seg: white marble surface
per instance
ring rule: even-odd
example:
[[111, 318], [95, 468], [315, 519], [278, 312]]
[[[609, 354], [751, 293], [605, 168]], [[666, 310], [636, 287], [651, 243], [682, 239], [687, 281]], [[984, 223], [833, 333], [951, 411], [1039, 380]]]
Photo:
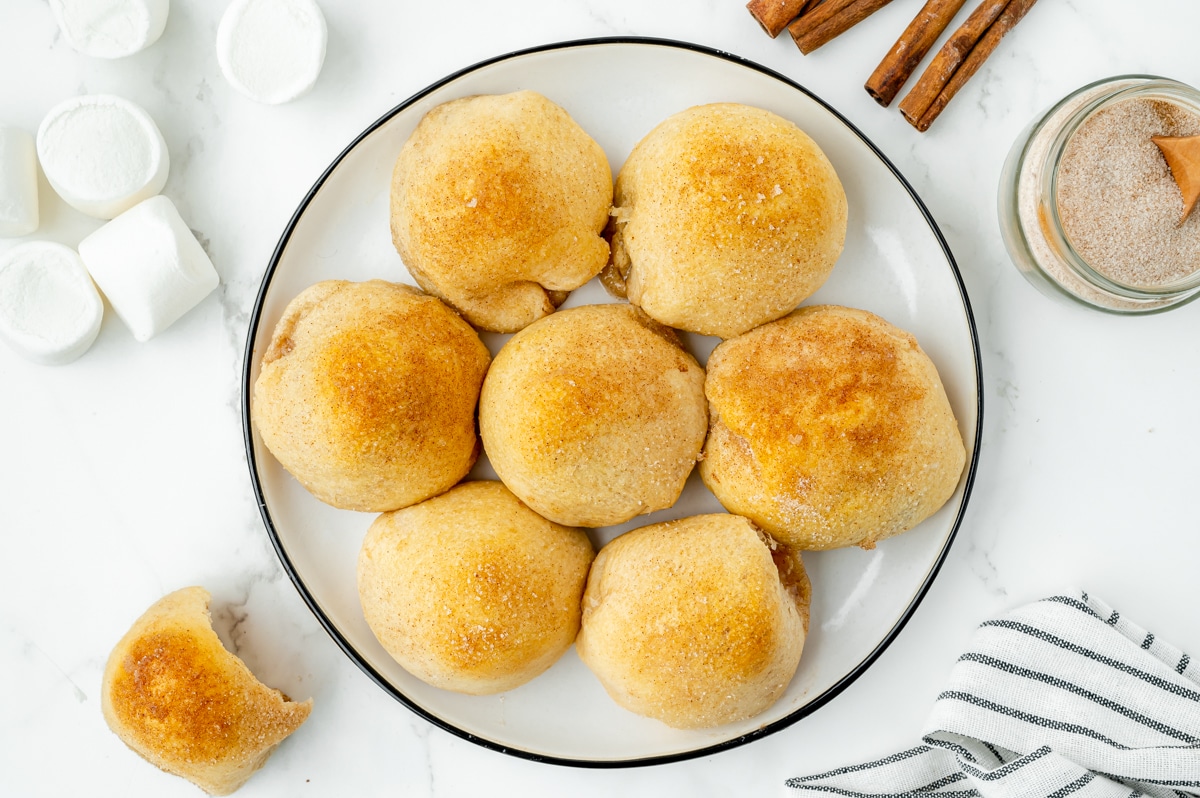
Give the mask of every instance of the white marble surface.
[[[212, 590], [218, 631], [265, 682], [316, 702], [313, 716], [238, 794], [259, 795], [774, 795], [786, 777], [879, 756], [913, 743], [943, 679], [974, 625], [1005, 608], [1046, 594], [1085, 587], [1183, 649], [1200, 652], [1193, 599], [1200, 544], [1195, 508], [1200, 304], [1151, 318], [1123, 319], [1053, 302], [1025, 283], [1004, 255], [994, 212], [997, 180], [1009, 144], [1038, 111], [1086, 81], [1122, 72], [1152, 72], [1200, 84], [1192, 34], [1200, 24], [1200, 7], [1190, 0], [1043, 0], [925, 136], [868, 99], [860, 84], [915, 11], [918, 0], [900, 0], [816, 54], [803, 58], [787, 38], [769, 41], [736, 0], [518, 0], [443, 4], [324, 0], [330, 35], [326, 67], [313, 93], [286, 106], [258, 106], [224, 83], [213, 49], [222, 3], [175, 0], [163, 39], [141, 54], [106, 62], [78, 55], [63, 42], [44, 0], [0, 0], [0, 121], [34, 131], [50, 106], [77, 93], [113, 92], [138, 102], [154, 117], [168, 142], [173, 168], [165, 191], [204, 243], [223, 281], [216, 292], [164, 334], [139, 345], [111, 312], [92, 351], [66, 367], [34, 366], [0, 346], [0, 541], [0, 675], [0, 795], [197, 795], [197, 789], [140, 761], [106, 729], [99, 710], [98, 682], [107, 653], [136, 616], [167, 591], [197, 583]], [[256, 509], [243, 453], [239, 400], [241, 363], [249, 312], [271, 250], [297, 203], [327, 164], [364, 126], [421, 87], [463, 66], [522, 47], [602, 35], [649, 35], [698, 42], [758, 61], [811, 88], [870, 136], [920, 192], [952, 246], [973, 302], [983, 354], [986, 410], [981, 463], [970, 509], [941, 574], [902, 635], [863, 677], [816, 714], [764, 740], [714, 756], [650, 769], [589, 771], [535, 764], [486, 750], [431, 726], [383, 694], [344, 657], [317, 624], [278, 565]], [[58, 202], [43, 180], [40, 237], [73, 245], [99, 225]]]

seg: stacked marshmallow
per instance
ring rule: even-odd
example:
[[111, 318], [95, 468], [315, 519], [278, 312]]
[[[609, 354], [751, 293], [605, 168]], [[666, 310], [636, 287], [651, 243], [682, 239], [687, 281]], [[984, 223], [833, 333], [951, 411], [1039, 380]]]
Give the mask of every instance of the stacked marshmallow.
[[0, 260], [0, 334], [16, 352], [35, 362], [53, 365], [64, 364], [77, 358], [89, 348], [99, 332], [103, 314], [103, 303], [79, 256], [74, 250], [56, 243], [36, 241], [22, 244], [4, 253]]
[[169, 0], [50, 0], [50, 6], [65, 39], [72, 48], [85, 55], [108, 59], [120, 58], [139, 52], [154, 43], [162, 35], [168, 16]]
[[232, 0], [222, 17], [217, 33], [217, 55], [220, 68], [227, 81], [241, 93], [261, 103], [282, 104], [304, 95], [315, 85], [322, 68], [326, 52], [327, 30], [325, 19], [315, 0]]
[[36, 171], [39, 158], [48, 181], [65, 202], [85, 214], [110, 221], [80, 243], [78, 253], [56, 244], [35, 241], [11, 249], [0, 258], [0, 336], [21, 355], [40, 363], [65, 363], [81, 355], [95, 339], [104, 312], [93, 279], [137, 341], [145, 341], [167, 328], [208, 295], [219, 282], [211, 261], [170, 200], [160, 194], [170, 169], [167, 148], [159, 129], [143, 108], [110, 94], [74, 97], [51, 109], [39, 129], [35, 145], [24, 131], [0, 127], [0, 236], [11, 237], [32, 233], [38, 225]]
[[35, 149], [34, 138], [20, 128], [0, 126], [0, 237], [18, 237], [34, 232], [39, 225], [38, 196]]
[[159, 194], [165, 185], [169, 169], [167, 147], [158, 127], [145, 111], [133, 103], [113, 95], [85, 95], [69, 99], [51, 109], [40, 126], [37, 137], [37, 153], [47, 180], [63, 200], [84, 214], [110, 220], [145, 199]]
[[79, 244], [79, 253], [93, 278], [103, 291], [116, 312], [138, 341], [145, 342], [167, 328], [208, 295], [218, 285], [218, 276], [209, 258], [170, 200], [161, 194], [139, 203], [87, 237]]

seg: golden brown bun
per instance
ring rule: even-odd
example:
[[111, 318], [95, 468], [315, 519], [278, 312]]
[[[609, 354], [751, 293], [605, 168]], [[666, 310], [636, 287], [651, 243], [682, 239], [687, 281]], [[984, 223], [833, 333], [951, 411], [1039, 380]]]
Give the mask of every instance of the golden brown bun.
[[461, 311], [472, 324], [487, 330], [511, 333], [554, 311], [568, 292], [586, 283], [605, 266], [609, 248], [602, 236], [612, 202], [612, 175], [604, 152], [563, 109], [535, 92], [522, 91], [509, 94], [475, 96], [447, 102], [427, 113], [403, 148], [392, 173], [391, 226], [394, 244], [417, 283]]
[[593, 564], [584, 597], [582, 629], [576, 643], [578, 652], [616, 702], [627, 709], [678, 728], [705, 728], [753, 717], [774, 703], [783, 693], [797, 668], [808, 628], [810, 586], [799, 554], [766, 538], [745, 518], [715, 513], [648, 526], [625, 533], [602, 548]]
[[289, 304], [277, 326], [254, 387], [251, 416], [266, 446], [285, 468], [317, 498], [340, 509], [385, 511], [407, 506], [443, 492], [467, 474], [480, 451], [475, 428], [475, 406], [490, 354], [473, 329], [439, 300], [410, 287], [376, 280], [362, 283], [327, 281], [312, 285]]
[[445, 494], [412, 507], [380, 516], [371, 526], [361, 549], [358, 566], [359, 593], [366, 621], [384, 648], [410, 673], [435, 687], [471, 694], [491, 694], [513, 689], [545, 671], [570, 647], [579, 628], [581, 595], [594, 552], [586, 533], [549, 522], [522, 504], [499, 482], [465, 482]]
[[847, 203], [843, 188], [829, 161], [815, 143], [794, 124], [765, 110], [731, 103], [693, 107], [664, 120], [635, 147], [617, 177], [614, 215], [613, 264], [603, 277], [606, 286], [624, 294], [656, 320], [675, 328], [728, 338], [788, 313], [823, 284], [843, 249], [847, 220]]
[[545, 517], [566, 525], [595, 527], [621, 523], [635, 516], [674, 505], [698, 458], [707, 429], [707, 408], [703, 393], [704, 371], [681, 347], [674, 333], [625, 303], [587, 306], [561, 311], [526, 328], [503, 346], [485, 380], [480, 403], [480, 432], [491, 464], [502, 481], [523, 501]]
[[779, 540], [804, 549], [826, 549], [854, 545], [870, 548], [878, 541], [912, 528], [940, 508], [955, 491], [966, 458], [963, 442], [937, 370], [912, 336], [869, 312], [836, 306], [817, 306], [804, 309], [717, 346], [709, 360], [706, 387], [712, 422], [700, 471], [705, 483], [729, 511], [744, 515]]
[[171, 593], [153, 605], [115, 646], [104, 671], [101, 696], [103, 716], [114, 733], [135, 752], [164, 771], [186, 778], [211, 795], [232, 794], [265, 763], [274, 749], [306, 720], [313, 702], [293, 703], [287, 696], [260, 683], [241, 660], [226, 650], [212, 629], [208, 609], [210, 594], [201, 587], [190, 587]]

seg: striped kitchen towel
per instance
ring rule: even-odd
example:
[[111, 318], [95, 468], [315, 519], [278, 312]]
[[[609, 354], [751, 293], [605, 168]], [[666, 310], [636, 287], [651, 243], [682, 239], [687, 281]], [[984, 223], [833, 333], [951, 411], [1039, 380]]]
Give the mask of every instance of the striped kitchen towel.
[[1081, 798], [1200, 797], [1200, 671], [1189, 656], [1124, 618], [1102, 602], [1084, 593], [1081, 597], [1056, 596], [1025, 606], [999, 619], [983, 623], [953, 669], [948, 688], [940, 694], [923, 733], [925, 744], [875, 762], [786, 781], [791, 796], [905, 797], [910, 796], [1037, 798], [1044, 796]]

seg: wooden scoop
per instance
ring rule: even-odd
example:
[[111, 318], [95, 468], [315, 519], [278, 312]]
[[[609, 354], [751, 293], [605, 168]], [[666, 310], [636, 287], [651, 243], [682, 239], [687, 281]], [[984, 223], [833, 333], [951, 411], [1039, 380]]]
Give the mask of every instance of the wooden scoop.
[[1153, 136], [1152, 140], [1160, 149], [1180, 190], [1184, 204], [1183, 214], [1179, 223], [1186, 221], [1200, 198], [1200, 135], [1187, 137]]

